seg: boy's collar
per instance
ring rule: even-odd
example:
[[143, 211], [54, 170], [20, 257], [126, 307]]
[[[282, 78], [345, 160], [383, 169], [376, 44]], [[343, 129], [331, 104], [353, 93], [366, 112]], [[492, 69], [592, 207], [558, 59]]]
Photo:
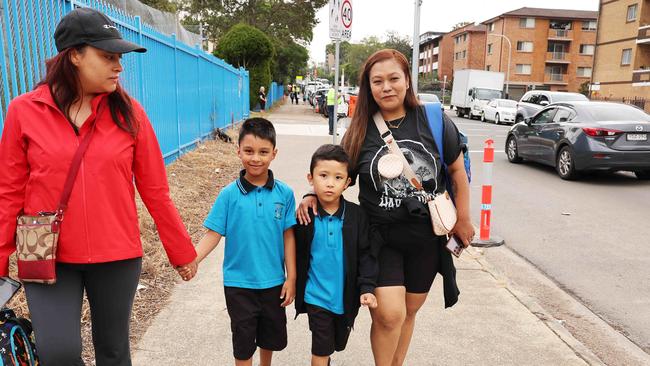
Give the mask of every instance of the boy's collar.
[[[245, 179], [246, 170], [244, 169], [240, 171], [240, 176], [237, 182], [238, 187], [243, 194], [246, 194], [259, 187]], [[268, 169], [268, 176], [267, 181], [263, 187], [271, 190], [274, 188], [275, 182], [272, 171]]]
[[338, 210], [333, 214], [331, 215], [326, 211], [324, 209], [320, 203], [319, 201], [317, 205], [318, 215], [320, 217], [325, 217], [334, 216], [340, 219], [344, 218], [345, 206], [345, 201], [342, 195], [339, 202], [340, 202]]

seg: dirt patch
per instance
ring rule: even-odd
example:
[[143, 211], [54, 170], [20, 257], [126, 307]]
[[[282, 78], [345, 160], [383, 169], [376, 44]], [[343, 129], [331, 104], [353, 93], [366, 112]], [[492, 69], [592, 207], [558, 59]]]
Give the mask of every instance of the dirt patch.
[[[204, 232], [202, 224], [219, 191], [236, 178], [241, 168], [241, 164], [236, 154], [236, 144], [210, 140], [199, 144], [194, 150], [185, 154], [167, 167], [171, 198], [176, 205], [194, 243], [197, 244]], [[145, 332], [156, 315], [166, 304], [173, 288], [181, 280], [175, 270], [170, 266], [153, 221], [138, 195], [136, 199], [140, 221], [141, 236], [144, 252], [143, 265], [139, 288], [136, 294], [131, 321], [131, 346], [135, 345]], [[83, 358], [87, 365], [94, 365], [94, 354], [90, 323], [90, 310], [86, 299], [84, 299], [82, 318]], [[29, 316], [23, 290], [7, 306], [13, 308], [19, 316]], [[16, 275], [15, 259], [11, 258], [10, 273]], [[236, 141], [236, 131], [228, 130], [227, 134]]]

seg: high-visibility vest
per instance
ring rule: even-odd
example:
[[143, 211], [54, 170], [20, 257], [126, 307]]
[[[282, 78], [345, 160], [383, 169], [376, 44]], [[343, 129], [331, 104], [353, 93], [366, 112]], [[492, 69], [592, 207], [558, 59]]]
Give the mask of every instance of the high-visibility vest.
[[328, 106], [332, 106], [335, 105], [335, 90], [334, 88], [330, 88], [327, 93], [327, 104]]

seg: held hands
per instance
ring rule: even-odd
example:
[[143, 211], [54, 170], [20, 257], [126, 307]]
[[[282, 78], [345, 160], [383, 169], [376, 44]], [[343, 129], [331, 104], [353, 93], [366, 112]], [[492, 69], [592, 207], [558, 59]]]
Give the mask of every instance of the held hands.
[[288, 306], [294, 301], [295, 297], [295, 280], [289, 279], [287, 279], [284, 283], [281, 291], [281, 295], [280, 298], [284, 300], [281, 304], [282, 307], [286, 307]]
[[459, 218], [456, 224], [452, 230], [449, 235], [454, 235], [461, 240], [464, 247], [468, 247], [472, 241], [475, 235], [475, 229], [469, 219], [461, 219]]
[[184, 281], [188, 281], [192, 279], [196, 274], [198, 270], [198, 263], [194, 260], [186, 265], [174, 267]]
[[360, 296], [360, 303], [362, 306], [366, 306], [373, 309], [377, 307], [377, 300], [373, 293], [365, 293]]
[[296, 212], [296, 217], [298, 221], [301, 225], [308, 225], [311, 221], [309, 216], [308, 209], [311, 207], [315, 215], [317, 215], [317, 200], [316, 196], [312, 195], [307, 195], [309, 196], [304, 197], [300, 203]]

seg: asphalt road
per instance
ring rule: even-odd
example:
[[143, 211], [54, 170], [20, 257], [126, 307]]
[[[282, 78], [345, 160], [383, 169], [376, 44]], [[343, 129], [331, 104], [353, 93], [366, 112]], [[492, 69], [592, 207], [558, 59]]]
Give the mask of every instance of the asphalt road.
[[486, 139], [493, 138], [496, 150], [493, 171], [493, 201], [492, 232], [505, 239], [508, 247], [531, 263], [576, 299], [648, 353], [650, 352], [650, 239], [650, 182], [637, 180], [632, 173], [600, 174], [588, 175], [577, 181], [565, 181], [560, 179], [553, 168], [534, 163], [510, 164], [504, 152], [505, 137], [510, 126], [500, 126], [453, 116], [453, 119], [462, 131], [468, 135], [473, 166], [472, 197], [473, 219], [479, 223], [482, 176], [482, 150]]

